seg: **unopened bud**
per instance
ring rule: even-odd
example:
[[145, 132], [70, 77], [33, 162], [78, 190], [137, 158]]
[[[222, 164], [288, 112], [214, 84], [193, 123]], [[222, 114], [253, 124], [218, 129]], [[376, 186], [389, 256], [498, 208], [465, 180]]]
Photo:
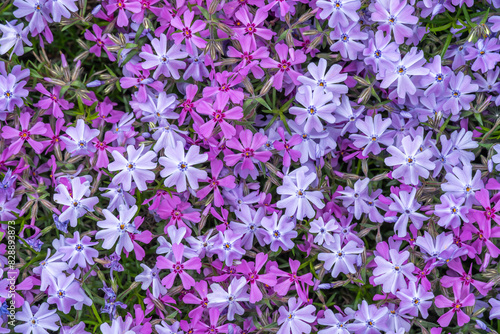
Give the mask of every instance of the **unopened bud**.
[[270, 90], [273, 84], [274, 80], [274, 76], [272, 76], [264, 85], [259, 93], [259, 96], [263, 96], [267, 94]]
[[213, 0], [210, 5], [208, 9], [208, 13], [211, 15], [213, 15], [216, 11], [219, 4], [219, 0]]

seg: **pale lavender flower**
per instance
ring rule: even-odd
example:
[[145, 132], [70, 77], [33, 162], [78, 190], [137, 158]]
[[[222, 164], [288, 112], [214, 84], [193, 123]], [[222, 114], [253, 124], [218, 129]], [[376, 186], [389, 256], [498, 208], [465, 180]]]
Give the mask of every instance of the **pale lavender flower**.
[[493, 163], [497, 164], [498, 165], [494, 168], [499, 171], [500, 171], [500, 144], [498, 144], [493, 147], [494, 148], [496, 152], [497, 153], [493, 155], [491, 159]]
[[89, 265], [95, 264], [93, 258], [97, 258], [99, 256], [99, 252], [91, 247], [98, 244], [98, 242], [91, 242], [91, 238], [87, 235], [80, 239], [80, 233], [76, 230], [72, 238], [67, 238], [64, 245], [57, 250], [64, 254], [63, 261], [67, 261], [69, 260], [68, 264], [72, 269], [77, 263], [80, 268], [85, 268]]
[[405, 24], [414, 25], [418, 23], [418, 17], [411, 15], [415, 10], [413, 6], [408, 5], [406, 0], [401, 1], [397, 0], [377, 0], [374, 4], [374, 11], [372, 14], [371, 19], [375, 22], [379, 22], [381, 23], [377, 28], [389, 35], [393, 31], [395, 42], [398, 44], [403, 44], [405, 38], [411, 37], [414, 31]]
[[184, 334], [183, 330], [179, 330], [180, 324], [181, 323], [177, 321], [170, 325], [168, 325], [163, 319], [160, 324], [155, 325], [155, 329], [158, 334]]
[[95, 236], [96, 239], [103, 239], [102, 247], [105, 249], [111, 249], [115, 244], [118, 241], [116, 245], [115, 251], [119, 256], [123, 248], [128, 252], [132, 252], [134, 248], [130, 235], [140, 233], [136, 228], [132, 220], [132, 219], [137, 211], [137, 206], [134, 206], [128, 209], [123, 206], [119, 208], [119, 219], [106, 209], [102, 210], [105, 220], [97, 222], [97, 226], [104, 229], [97, 232]]
[[392, 69], [387, 69], [381, 77], [383, 80], [380, 85], [381, 88], [389, 88], [397, 79], [397, 96], [403, 99], [407, 95], [414, 95], [417, 90], [414, 83], [412, 81], [411, 77], [427, 75], [429, 73], [429, 69], [422, 67], [426, 62], [423, 51], [418, 52], [418, 48], [413, 47], [398, 63], [393, 65]]
[[363, 248], [358, 248], [356, 242], [352, 240], [343, 246], [339, 234], [334, 234], [334, 242], [325, 244], [323, 246], [332, 252], [328, 253], [320, 253], [318, 256], [318, 260], [325, 262], [324, 266], [326, 270], [331, 270], [331, 274], [335, 279], [340, 273], [349, 274], [354, 274], [356, 270], [354, 265], [357, 261], [358, 256], [363, 252]]
[[75, 3], [76, 0], [51, 0], [47, 2], [47, 6], [51, 12], [54, 22], [61, 22], [61, 17], [70, 18], [71, 16], [71, 12], [77, 12], [78, 8]]
[[157, 124], [163, 120], [170, 119], [175, 119], [179, 118], [179, 114], [172, 111], [176, 108], [177, 102], [176, 95], [172, 94], [167, 95], [166, 92], [163, 91], [159, 93], [157, 99], [152, 96], [148, 96], [148, 99], [143, 103], [137, 103], [131, 102], [131, 104], [134, 108], [142, 111], [142, 116], [141, 121], [146, 122], [152, 122]]
[[114, 185], [112, 183], [106, 188], [98, 188], [102, 192], [101, 196], [110, 199], [107, 209], [111, 212], [118, 208], [122, 205], [129, 207], [135, 205], [136, 201], [135, 197], [128, 192], [124, 191], [122, 184]]
[[194, 46], [192, 51], [190, 55], [191, 64], [187, 67], [183, 75], [183, 80], [187, 80], [192, 77], [194, 81], [202, 82], [204, 77], [209, 77], [209, 72], [205, 64], [205, 56], [204, 52], [199, 53], [197, 48]]
[[348, 326], [349, 330], [356, 333], [373, 334], [379, 334], [388, 330], [388, 317], [389, 313], [387, 307], [381, 307], [379, 308], [374, 304], [367, 305], [369, 304], [364, 299], [359, 307], [359, 310], [355, 312], [354, 319], [356, 321]]
[[426, 291], [423, 285], [419, 284], [417, 290], [416, 283], [412, 281], [413, 282], [409, 282], [408, 289], [402, 289], [396, 293], [397, 297], [401, 300], [399, 312], [403, 313], [407, 313], [413, 316], [417, 317], [420, 311], [421, 315], [425, 320], [428, 316], [428, 310], [432, 305], [432, 301], [434, 298], [434, 293]]
[[156, 80], [162, 74], [166, 77], [171, 77], [176, 80], [180, 78], [178, 71], [186, 68], [185, 62], [179, 60], [187, 57], [188, 53], [181, 51], [181, 45], [174, 45], [167, 50], [167, 36], [161, 33], [159, 41], [157, 38], [153, 39], [151, 43], [156, 53], [156, 55], [150, 52], [143, 51], [138, 55], [142, 58], [146, 60], [141, 64], [144, 69], [148, 69], [157, 68], [153, 74], [153, 78]]
[[442, 106], [444, 111], [450, 111], [454, 115], [458, 114], [462, 110], [470, 110], [470, 104], [475, 98], [475, 94], [472, 93], [477, 92], [479, 88], [477, 84], [471, 83], [472, 80], [470, 76], [466, 75], [462, 72], [460, 72], [456, 75], [452, 73], [450, 77], [449, 83], [449, 87], [445, 90], [444, 96], [446, 99]]
[[500, 319], [500, 301], [494, 298], [490, 298], [488, 302], [491, 304], [492, 308], [490, 311], [489, 319]]
[[371, 65], [375, 72], [382, 71], [380, 72], [385, 72], [386, 69], [392, 69], [394, 63], [400, 60], [400, 54], [398, 46], [394, 41], [393, 43], [390, 34], [385, 34], [385, 36], [383, 31], [380, 30], [375, 33], [374, 38], [370, 38], [368, 41], [368, 46], [363, 50], [364, 61], [367, 65]]
[[398, 166], [392, 173], [392, 177], [396, 179], [402, 179], [405, 184], [417, 185], [419, 182], [419, 176], [426, 178], [429, 176], [429, 170], [432, 170], [435, 166], [435, 164], [429, 160], [432, 156], [432, 152], [427, 149], [421, 151], [421, 147], [423, 140], [421, 136], [416, 136], [412, 142], [411, 136], [405, 136], [402, 141], [402, 147], [403, 151], [394, 146], [390, 146], [387, 150], [392, 156], [385, 159], [385, 164], [389, 166]]
[[310, 227], [309, 232], [313, 234], [317, 234], [315, 238], [314, 237], [314, 242], [319, 245], [323, 245], [325, 243], [331, 243], [336, 242], [331, 232], [335, 232], [340, 230], [340, 226], [333, 216], [325, 223], [323, 217], [318, 217], [320, 218], [314, 220], [310, 223]]
[[402, 238], [407, 235], [407, 226], [410, 219], [417, 229], [421, 229], [424, 221], [430, 219], [422, 214], [418, 213], [418, 209], [422, 206], [415, 200], [416, 192], [416, 188], [412, 188], [411, 194], [405, 191], [399, 191], [399, 196], [393, 193], [391, 194], [391, 198], [395, 201], [389, 206], [389, 210], [400, 213], [401, 214], [397, 219], [394, 226], [394, 230], [397, 232], [398, 236]]
[[353, 111], [352, 106], [357, 106], [355, 103], [350, 101], [346, 94], [342, 96], [341, 104], [337, 107], [335, 111], [336, 119], [337, 123], [342, 124], [344, 123], [340, 135], [343, 136], [347, 133], [354, 133], [358, 131], [356, 126], [356, 122], [361, 116], [365, 108], [364, 106], [359, 106]]
[[239, 279], [233, 278], [226, 292], [220, 285], [215, 283], [210, 285], [210, 287], [213, 292], [207, 295], [208, 303], [208, 308], [216, 308], [221, 311], [228, 307], [227, 319], [233, 322], [235, 314], [242, 315], [244, 310], [240, 303], [249, 301], [249, 294], [247, 293], [248, 287], [246, 277], [241, 277]]
[[[77, 309], [81, 309], [81, 305], [84, 301], [88, 302], [89, 298], [85, 294], [78, 281], [75, 280], [75, 274], [70, 274], [72, 275], [66, 277], [64, 273], [55, 278], [52, 282], [47, 292], [48, 296], [47, 302], [50, 304], [56, 304], [58, 310], [62, 311], [63, 313], [68, 314], [73, 306]], [[80, 307], [74, 304], [79, 304], [80, 302]]]
[[390, 261], [388, 261], [381, 256], [376, 256], [374, 260], [376, 264], [376, 267], [373, 272], [374, 277], [374, 283], [378, 285], [382, 285], [383, 292], [396, 294], [395, 293], [399, 290], [408, 288], [404, 277], [411, 281], [416, 281], [416, 277], [411, 273], [414, 271], [415, 267], [413, 263], [407, 263], [410, 253], [407, 251], [399, 252], [395, 249], [390, 249], [389, 251]]
[[440, 197], [441, 204], [435, 206], [434, 214], [440, 218], [437, 224], [445, 228], [454, 229], [460, 227], [462, 221], [467, 222], [469, 221], [467, 215], [469, 211], [469, 207], [463, 205], [466, 199], [462, 197], [457, 198], [452, 194], [445, 194]]
[[475, 158], [475, 154], [469, 150], [477, 148], [479, 144], [473, 137], [473, 132], [463, 128], [459, 131], [455, 130], [450, 135], [450, 140], [453, 144], [452, 151], [457, 152], [462, 163], [464, 165], [470, 164]]
[[10, 59], [13, 53], [20, 57], [24, 52], [23, 43], [29, 46], [33, 45], [27, 37], [29, 31], [27, 27], [23, 29], [24, 25], [22, 22], [16, 25], [17, 19], [12, 21], [8, 22], [4, 25], [0, 23], [0, 31], [2, 32], [2, 36], [0, 39], [0, 56], [6, 53], [12, 48], [14, 48], [9, 58]]
[[142, 284], [141, 286], [142, 290], [147, 290], [152, 284], [152, 294], [155, 298], [159, 298], [160, 295], [164, 295], [167, 293], [167, 289], [162, 285], [159, 274], [159, 270], [156, 266], [152, 269], [148, 267], [148, 266], [144, 264], [140, 264], [144, 271], [140, 274], [135, 277], [135, 282], [141, 282]]
[[462, 168], [456, 167], [453, 168], [453, 173], [449, 173], [444, 176], [448, 182], [441, 185], [442, 190], [457, 197], [457, 198], [464, 197], [466, 198], [466, 205], [470, 206], [473, 204], [479, 204], [474, 195], [476, 191], [484, 188], [484, 184], [481, 178], [481, 171], [477, 170], [473, 178], [472, 173], [472, 169], [471, 165], [466, 165]]
[[124, 191], [129, 191], [131, 188], [131, 182], [133, 178], [138, 190], [142, 191], [147, 190], [147, 181], [153, 181], [155, 178], [155, 173], [150, 170], [156, 168], [157, 164], [153, 161], [156, 157], [156, 153], [153, 151], [148, 151], [143, 154], [145, 147], [144, 145], [140, 145], [139, 149], [135, 149], [133, 145], [128, 145], [127, 150], [128, 158], [125, 158], [121, 153], [116, 150], [111, 151], [115, 161], [109, 164], [108, 169], [110, 171], [120, 171], [117, 175], [113, 177], [112, 183], [115, 185], [122, 185]]
[[72, 227], [77, 226], [77, 220], [88, 212], [94, 212], [94, 207], [99, 201], [97, 197], [83, 198], [84, 196], [88, 196], [90, 193], [90, 183], [87, 181], [81, 184], [80, 178], [75, 178], [71, 180], [71, 193], [65, 184], [59, 184], [56, 188], [57, 194], [54, 194], [54, 201], [59, 204], [63, 205], [67, 208], [59, 215], [59, 220], [64, 221], [69, 220]]
[[48, 333], [47, 330], [55, 331], [59, 329], [59, 327], [56, 322], [60, 321], [60, 317], [56, 314], [57, 309], [49, 310], [49, 303], [43, 303], [38, 307], [34, 306], [31, 309], [29, 302], [25, 301], [21, 311], [16, 312], [15, 316], [16, 320], [24, 323], [14, 327], [14, 332], [26, 334], [39, 334]]
[[70, 269], [67, 263], [61, 260], [64, 255], [65, 254], [56, 252], [51, 258], [51, 251], [50, 247], [47, 251], [47, 255], [45, 259], [40, 262], [38, 267], [34, 268], [33, 272], [41, 278], [40, 289], [41, 291], [45, 291], [51, 282], [60, 275], [64, 275], [63, 271]]
[[256, 211], [252, 209], [248, 206], [242, 206], [240, 211], [236, 211], [235, 213], [240, 222], [231, 221], [229, 225], [230, 229], [234, 232], [242, 237], [241, 241], [242, 247], [248, 250], [252, 249], [254, 242], [254, 237], [256, 238], [261, 246], [265, 246], [264, 239], [264, 235], [266, 234], [262, 228], [261, 224], [264, 218], [266, 213], [265, 208], [261, 207]]
[[471, 68], [473, 72], [480, 71], [484, 73], [494, 69], [497, 63], [500, 62], [500, 56], [499, 52], [500, 48], [500, 44], [497, 44], [498, 38], [479, 38], [476, 43], [473, 47], [468, 48], [468, 53], [465, 59], [468, 60], [474, 60]]
[[[356, 219], [360, 219], [362, 214], [367, 211], [367, 206], [365, 202], [369, 200], [368, 193], [368, 185], [371, 179], [367, 178], [357, 180], [354, 185], [354, 189], [348, 186], [343, 190], [337, 192], [341, 195], [337, 198], [343, 201], [343, 206], [347, 208], [349, 212], [354, 211], [354, 215]], [[354, 204], [354, 210], [352, 210], [352, 204]]]
[[441, 150], [437, 149], [436, 143], [431, 143], [431, 148], [429, 149], [433, 152], [433, 156], [437, 158], [434, 162], [435, 164], [433, 175], [434, 178], [438, 176], [441, 171], [443, 167], [447, 173], [451, 173], [453, 167], [459, 163], [460, 152], [452, 150], [453, 146], [453, 142], [447, 139], [443, 134], [440, 138], [441, 146]]
[[425, 87], [429, 87], [425, 90], [424, 95], [427, 96], [433, 94], [440, 97], [445, 90], [448, 83], [448, 78], [450, 77], [452, 70], [448, 67], [443, 67], [441, 57], [440, 55], [436, 55], [432, 61], [424, 66], [429, 69], [429, 73], [427, 76], [423, 76], [420, 81], [420, 84]]
[[335, 28], [340, 25], [346, 27], [351, 22], [357, 23], [359, 17], [357, 11], [361, 6], [361, 2], [358, 0], [320, 0], [317, 2], [317, 6], [322, 9], [320, 14], [320, 18], [324, 20], [328, 18], [328, 24], [331, 28]]
[[289, 121], [288, 124], [293, 134], [299, 134], [303, 141], [293, 148], [301, 152], [300, 163], [303, 164], [310, 160], [315, 160], [319, 157], [317, 152], [319, 151], [319, 145], [317, 141], [328, 137], [328, 133], [324, 131], [319, 132], [313, 129], [310, 133], [304, 130], [304, 125], [299, 125], [294, 121]]
[[277, 193], [281, 195], [281, 200], [277, 202], [277, 208], [286, 208], [285, 215], [290, 216], [296, 215], [297, 219], [301, 220], [305, 217], [312, 218], [315, 216], [315, 211], [310, 202], [312, 202], [318, 209], [322, 209], [326, 205], [322, 202], [323, 194], [319, 191], [312, 191], [308, 190], [309, 186], [316, 180], [317, 175], [313, 172], [305, 176], [305, 172], [301, 170], [297, 172], [295, 181], [288, 175], [283, 178], [283, 185], [277, 188]]
[[220, 261], [224, 261], [227, 266], [231, 266], [236, 259], [241, 259], [245, 252], [241, 247], [241, 235], [234, 233], [232, 230], [228, 229], [223, 233], [219, 231], [218, 237], [215, 241], [213, 247], [210, 251], [210, 253], [218, 255]]
[[17, 7], [18, 9], [14, 11], [14, 16], [18, 18], [27, 17], [29, 30], [35, 35], [39, 34], [46, 28], [47, 24], [53, 22], [49, 15], [50, 13], [47, 2], [49, 2], [45, 0], [15, 0], [13, 5]]
[[363, 51], [364, 45], [357, 41], [361, 40], [365, 40], [368, 38], [368, 34], [360, 31], [360, 26], [357, 21], [346, 27], [339, 26], [331, 32], [330, 37], [333, 40], [338, 40], [330, 48], [331, 51], [339, 51], [343, 58], [347, 58], [351, 60], [356, 60], [359, 52]]
[[184, 146], [181, 142], [177, 142], [175, 146], [165, 148], [165, 157], [159, 157], [159, 163], [165, 167], [159, 174], [165, 179], [164, 183], [166, 187], [171, 187], [175, 185], [177, 191], [182, 192], [187, 189], [186, 180], [189, 182], [189, 186], [193, 189], [198, 189], [198, 180], [205, 179], [207, 178], [207, 172], [193, 167], [193, 166], [207, 161], [208, 157], [207, 153], [201, 154], [199, 153], [200, 147], [196, 145], [192, 145], [186, 154], [184, 152]]
[[15, 66], [11, 72], [7, 74], [5, 70], [5, 62], [0, 62], [0, 83], [0, 119], [5, 121], [6, 113], [10, 113], [14, 111], [16, 105], [18, 107], [23, 107], [23, 98], [28, 97], [28, 90], [24, 89], [27, 81], [20, 81], [29, 75], [29, 69], [19, 71], [21, 67], [19, 65]]
[[313, 323], [316, 319], [316, 315], [314, 314], [316, 310], [315, 306], [309, 304], [301, 308], [303, 301], [299, 298], [292, 297], [288, 301], [288, 310], [285, 306], [281, 306], [278, 311], [279, 311], [278, 325], [282, 325], [276, 334], [300, 334], [305, 333], [307, 334], [311, 332], [311, 327], [310, 323]]
[[348, 90], [346, 85], [342, 84], [347, 78], [347, 73], [341, 73], [342, 67], [337, 64], [332, 65], [326, 73], [327, 63], [326, 59], [322, 58], [318, 61], [318, 65], [311, 63], [307, 66], [307, 71], [311, 76], [312, 78], [305, 76], [298, 77], [298, 81], [305, 85], [310, 86], [313, 90], [317, 87], [322, 87], [325, 92], [329, 92], [333, 94], [333, 102], [337, 105], [341, 104], [339, 98], [342, 95], [347, 94]]
[[359, 148], [364, 148], [362, 152], [363, 156], [368, 156], [370, 152], [377, 156], [382, 150], [379, 144], [382, 144], [386, 146], [392, 145], [394, 140], [392, 132], [385, 132], [393, 122], [389, 117], [382, 121], [382, 115], [377, 113], [374, 117], [366, 116], [364, 120], [360, 119], [356, 121], [356, 127], [365, 135], [357, 134], [352, 134], [348, 137], [353, 140], [353, 145]]
[[285, 215], [281, 215], [278, 220], [278, 216], [275, 211], [270, 217], [264, 217], [262, 221], [262, 226], [265, 230], [264, 239], [265, 244], [270, 244], [270, 249], [274, 252], [278, 251], [280, 247], [285, 251], [294, 248], [294, 243], [291, 239], [297, 238], [298, 233], [294, 230], [296, 223], [290, 218]]
[[330, 326], [317, 332], [319, 334], [350, 334], [350, 331], [348, 329], [348, 321], [352, 318], [348, 315], [344, 316], [338, 313], [334, 314], [332, 310], [328, 309], [324, 312], [324, 318], [318, 318], [318, 324], [325, 326]]
[[97, 150], [95, 146], [91, 141], [98, 136], [100, 132], [98, 129], [92, 129], [87, 125], [83, 119], [78, 119], [75, 127], [69, 127], [66, 131], [70, 138], [63, 136], [60, 137], [62, 141], [66, 144], [66, 150], [71, 153], [72, 156], [79, 155], [89, 155]]
[[293, 115], [296, 115], [295, 121], [299, 126], [305, 122], [304, 131], [309, 132], [313, 129], [319, 132], [323, 131], [323, 125], [320, 119], [322, 119], [328, 123], [333, 124], [335, 121], [335, 117], [331, 114], [335, 109], [335, 105], [331, 103], [334, 94], [327, 92], [325, 93], [323, 88], [319, 87], [316, 87], [313, 92], [310, 86], [303, 86], [302, 88], [296, 96], [296, 100], [304, 107], [299, 107], [295, 106], [290, 108], [289, 112]]

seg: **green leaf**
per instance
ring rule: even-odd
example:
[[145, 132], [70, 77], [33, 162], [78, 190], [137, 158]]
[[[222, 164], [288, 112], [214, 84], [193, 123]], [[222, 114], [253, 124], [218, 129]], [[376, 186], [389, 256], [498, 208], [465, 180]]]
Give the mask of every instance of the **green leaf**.
[[441, 52], [441, 58], [443, 58], [447, 50], [450, 45], [453, 35], [452, 34], [448, 34], [448, 35], [446, 39], [445, 43]]
[[280, 36], [278, 40], [277, 41], [277, 42], [281, 41], [285, 39], [286, 35], [288, 32], [288, 30], [285, 30]]
[[467, 21], [467, 23], [471, 24], [472, 22], [466, 7], [466, 4], [463, 4], [462, 7], [462, 9], [464, 13], [465, 17]]
[[255, 100], [265, 107], [269, 110], [273, 110], [272, 109], [263, 98], [259, 97], [258, 96]]
[[480, 113], [475, 113], [473, 114], [475, 119], [476, 119], [482, 127], [483, 123], [482, 118]]
[[205, 19], [209, 20], [210, 16], [208, 12], [204, 7], [198, 5], [196, 6], [202, 13], [202, 14], [205, 18]]

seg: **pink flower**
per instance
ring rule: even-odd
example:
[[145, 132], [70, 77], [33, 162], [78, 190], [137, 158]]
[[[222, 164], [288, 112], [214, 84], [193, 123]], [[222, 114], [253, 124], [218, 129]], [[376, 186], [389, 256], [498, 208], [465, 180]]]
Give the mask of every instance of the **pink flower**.
[[255, 35], [256, 35], [266, 40], [270, 40], [276, 33], [269, 29], [263, 27], [263, 22], [268, 16], [267, 10], [263, 8], [258, 9], [253, 19], [247, 8], [242, 7], [235, 13], [235, 17], [241, 22], [241, 27], [233, 29], [241, 36], [247, 35], [251, 36], [251, 47], [256, 49], [256, 42]]
[[241, 132], [240, 131], [239, 140], [234, 137], [227, 142], [226, 146], [242, 153], [225, 154], [224, 160], [228, 166], [234, 166], [239, 160], [243, 159], [241, 168], [244, 169], [254, 170], [255, 168], [254, 163], [261, 162], [267, 162], [273, 154], [268, 151], [256, 151], [259, 149], [267, 142], [267, 136], [260, 133], [253, 135], [251, 131], [247, 129]]
[[[278, 69], [278, 72], [274, 74], [273, 79], [273, 86], [279, 91], [282, 87], [285, 74], [292, 80], [295, 85], [299, 85], [298, 77], [302, 74], [292, 69], [293, 65], [301, 64], [305, 62], [307, 58], [303, 51], [299, 50], [295, 50], [292, 48], [288, 48], [287, 44], [280, 43], [275, 46], [276, 51], [278, 55], [280, 62], [277, 61], [271, 58], [267, 58], [262, 60], [261, 65], [264, 68], [273, 68]], [[290, 58], [287, 58], [289, 54]]]
[[235, 178], [232, 174], [222, 178], [218, 178], [221, 172], [223, 167], [223, 162], [220, 160], [212, 160], [211, 163], [211, 169], [212, 177], [207, 179], [201, 182], [208, 182], [209, 184], [205, 187], [199, 190], [196, 194], [200, 200], [204, 198], [213, 190], [214, 192], [214, 205], [218, 207], [222, 206], [224, 204], [224, 200], [222, 196], [220, 191], [219, 186], [226, 188], [233, 189], [235, 186]]
[[196, 20], [193, 24], [194, 12], [190, 11], [186, 11], [184, 14], [184, 22], [183, 24], [179, 16], [174, 17], [171, 22], [172, 26], [182, 31], [182, 32], [172, 34], [172, 38], [176, 44], [180, 44], [185, 38], [186, 42], [186, 48], [188, 53], [192, 53], [193, 48], [192, 47], [193, 43], [197, 47], [201, 49], [205, 48], [207, 42], [200, 37], [194, 34], [205, 29], [206, 23], [200, 20]]
[[257, 285], [257, 281], [258, 282], [265, 284], [268, 286], [274, 286], [276, 283], [276, 275], [271, 273], [259, 274], [258, 273], [265, 264], [268, 258], [268, 255], [263, 253], [257, 253], [255, 262], [247, 262], [246, 260], [242, 260], [242, 262], [237, 268], [238, 271], [243, 273], [247, 279], [248, 283], [250, 283], [250, 303], [255, 303], [261, 300], [263, 296], [261, 291]]
[[89, 49], [89, 52], [94, 54], [98, 57], [102, 56], [101, 55], [101, 51], [104, 49], [110, 60], [114, 62], [116, 58], [107, 48], [107, 46], [111, 46], [115, 44], [106, 36], [108, 34], [102, 35], [102, 30], [96, 23], [91, 27], [95, 35], [92, 34], [89, 29], [86, 30], [84, 35], [85, 39], [97, 43]]
[[133, 13], [137, 13], [141, 12], [141, 4], [134, 0], [110, 0], [110, 3], [105, 7], [109, 15], [117, 10], [119, 11], [118, 13], [117, 26], [122, 27], [127, 26], [129, 21], [125, 10], [129, 11]]
[[284, 130], [281, 126], [277, 130], [281, 138], [282, 142], [278, 141], [273, 142], [273, 146], [279, 151], [283, 151], [283, 165], [287, 167], [291, 165], [291, 160], [295, 162], [301, 157], [301, 152], [298, 150], [291, 149], [302, 142], [302, 138], [299, 134], [295, 134], [292, 136], [288, 136], [290, 137], [288, 141], [286, 140]]
[[97, 150], [97, 159], [95, 164], [95, 168], [107, 168], [109, 165], [108, 151], [110, 153], [115, 150], [123, 155], [125, 148], [123, 147], [119, 147], [107, 146], [112, 143], [118, 136], [110, 131], [106, 132], [106, 133], [103, 141], [99, 141], [96, 137], [92, 140]]
[[240, 90], [232, 89], [243, 80], [243, 76], [238, 73], [234, 73], [225, 71], [224, 72], [215, 74], [215, 82], [220, 86], [218, 87], [213, 86], [209, 87], [205, 87], [203, 90], [203, 97], [210, 97], [217, 94], [227, 95], [233, 103], [237, 104], [241, 103], [244, 97], [244, 93]]
[[59, 98], [60, 96], [61, 87], [57, 86], [54, 86], [51, 93], [47, 91], [47, 89], [40, 83], [38, 83], [35, 88], [44, 95], [49, 98], [41, 98], [38, 103], [33, 105], [42, 109], [47, 109], [50, 115], [51, 113], [55, 118], [60, 118], [64, 117], [64, 113], [60, 110], [67, 110], [73, 108], [74, 104], [67, 101]]
[[157, 260], [157, 267], [161, 269], [170, 269], [171, 273], [164, 278], [163, 277], [162, 283], [167, 289], [171, 288], [177, 275], [179, 275], [181, 279], [184, 288], [189, 289], [195, 285], [195, 280], [184, 270], [195, 270], [200, 274], [201, 262], [199, 257], [194, 257], [186, 261], [183, 261], [184, 245], [180, 244], [173, 244], [172, 248], [176, 262], [175, 263], [169, 260], [163, 256], [159, 256]]
[[37, 154], [41, 154], [45, 146], [42, 142], [35, 141], [32, 137], [34, 135], [40, 135], [45, 134], [47, 130], [45, 124], [41, 122], [38, 122], [34, 125], [30, 127], [30, 123], [31, 117], [27, 111], [21, 114], [19, 119], [21, 127], [21, 131], [8, 126], [2, 126], [2, 137], [5, 139], [14, 139], [9, 146], [9, 152], [12, 154], [17, 154], [21, 149], [24, 143], [28, 142]]
[[217, 94], [214, 104], [210, 105], [205, 101], [201, 101], [196, 109], [199, 114], [211, 115], [212, 119], [200, 126], [199, 131], [200, 135], [205, 138], [209, 138], [212, 136], [213, 130], [218, 124], [225, 138], [228, 139], [232, 138], [236, 133], [235, 127], [226, 121], [229, 120], [240, 120], [244, 117], [243, 109], [239, 106], [226, 110], [226, 108], [229, 98], [228, 94]]
[[462, 326], [470, 321], [470, 317], [465, 314], [462, 308], [469, 306], [473, 306], [475, 303], [475, 298], [473, 293], [469, 293], [469, 286], [465, 286], [461, 287], [458, 283], [453, 286], [454, 297], [455, 296], [454, 300], [449, 300], [444, 295], [440, 295], [435, 298], [435, 305], [439, 308], [445, 308], [452, 307], [449, 311], [445, 313], [437, 320], [440, 326], [447, 327], [450, 323], [455, 313], [457, 314], [457, 321], [459, 326]]
[[279, 283], [274, 286], [274, 290], [277, 294], [281, 296], [285, 296], [288, 292], [292, 284], [294, 284], [300, 299], [307, 300], [307, 296], [302, 287], [301, 284], [304, 285], [306, 284], [310, 286], [314, 285], [312, 279], [313, 275], [309, 273], [299, 276], [297, 272], [298, 272], [300, 265], [300, 261], [296, 260], [289, 259], [289, 264], [291, 273], [288, 273], [280, 269], [276, 266], [272, 266], [269, 271], [269, 272], [279, 276], [283, 277]]

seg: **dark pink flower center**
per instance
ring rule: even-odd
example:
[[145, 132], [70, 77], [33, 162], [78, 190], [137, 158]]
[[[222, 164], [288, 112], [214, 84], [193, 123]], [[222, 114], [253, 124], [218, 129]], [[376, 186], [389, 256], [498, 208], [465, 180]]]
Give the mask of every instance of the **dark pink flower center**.
[[19, 135], [21, 139], [26, 140], [30, 139], [30, 132], [28, 130], [24, 130], [20, 132]]
[[286, 60], [282, 60], [281, 63], [278, 64], [278, 67], [281, 71], [286, 72], [284, 71], [289, 71], [291, 66], [291, 63]]

